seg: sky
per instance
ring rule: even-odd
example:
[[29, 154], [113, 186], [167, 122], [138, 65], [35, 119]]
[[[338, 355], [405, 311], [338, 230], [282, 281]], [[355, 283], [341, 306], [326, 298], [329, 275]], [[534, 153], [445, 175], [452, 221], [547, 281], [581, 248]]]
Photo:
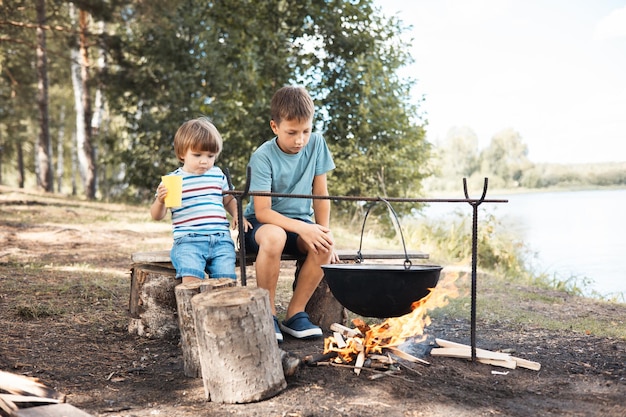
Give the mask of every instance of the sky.
[[415, 96], [426, 98], [421, 107], [428, 121], [427, 140], [434, 143], [444, 140], [451, 127], [469, 127], [478, 135], [480, 149], [486, 147], [496, 132], [510, 128], [518, 132], [529, 151], [529, 159], [533, 162], [569, 163], [626, 162], [626, 0], [376, 0], [385, 15], [395, 15], [412, 28], [406, 36], [413, 39], [411, 53], [415, 63], [401, 73], [416, 79]]

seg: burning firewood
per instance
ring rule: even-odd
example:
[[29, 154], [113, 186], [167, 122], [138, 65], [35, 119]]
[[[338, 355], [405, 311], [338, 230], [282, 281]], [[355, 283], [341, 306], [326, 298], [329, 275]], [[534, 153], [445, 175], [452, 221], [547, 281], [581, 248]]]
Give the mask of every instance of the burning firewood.
[[[415, 363], [429, 364], [428, 362], [404, 352], [398, 348], [388, 344], [392, 339], [383, 335], [388, 330], [388, 326], [378, 326], [370, 327], [360, 319], [355, 319], [352, 323], [356, 326], [354, 330], [336, 323], [332, 324], [333, 335], [324, 340], [324, 355], [313, 355], [303, 358], [306, 365], [315, 365], [325, 360], [329, 360], [336, 364], [350, 364], [358, 376], [364, 368], [391, 369], [396, 363], [389, 354], [383, 355], [383, 349], [397, 357]], [[405, 339], [396, 339], [401, 341]]]

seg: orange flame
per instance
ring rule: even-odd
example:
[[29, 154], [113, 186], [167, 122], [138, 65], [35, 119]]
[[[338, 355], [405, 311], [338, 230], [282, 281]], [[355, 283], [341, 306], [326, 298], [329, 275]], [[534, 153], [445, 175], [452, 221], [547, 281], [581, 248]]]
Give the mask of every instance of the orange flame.
[[324, 354], [333, 351], [338, 353], [338, 359], [348, 363], [352, 361], [353, 356], [364, 350], [366, 354], [373, 353], [381, 353], [383, 348], [401, 345], [408, 338], [423, 335], [425, 327], [431, 324], [431, 320], [427, 313], [432, 310], [446, 306], [451, 298], [458, 297], [458, 289], [455, 284], [459, 274], [445, 274], [444, 279], [423, 298], [413, 303], [411, 312], [403, 316], [389, 318], [377, 325], [369, 326], [359, 319], [354, 319], [353, 323], [363, 335], [362, 337], [350, 337], [345, 342], [347, 346], [343, 347], [342, 341], [337, 341], [333, 335], [325, 339], [324, 348]]

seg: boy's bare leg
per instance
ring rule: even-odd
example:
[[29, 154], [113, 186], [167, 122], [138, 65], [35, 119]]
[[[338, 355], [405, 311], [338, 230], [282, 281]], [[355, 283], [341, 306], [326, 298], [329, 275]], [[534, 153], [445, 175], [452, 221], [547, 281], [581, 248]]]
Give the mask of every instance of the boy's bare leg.
[[274, 316], [276, 315], [275, 301], [276, 289], [280, 272], [280, 263], [282, 252], [286, 242], [286, 233], [282, 228], [269, 224], [265, 224], [257, 231], [255, 236], [259, 249], [257, 255], [255, 264], [257, 287], [269, 290], [269, 300], [271, 309]]
[[321, 252], [317, 254], [309, 252], [300, 270], [298, 277], [297, 284], [290, 302], [287, 309], [286, 316], [287, 320], [297, 313], [304, 311], [308, 302], [323, 278], [323, 272], [321, 265], [330, 263], [331, 252], [325, 253]]

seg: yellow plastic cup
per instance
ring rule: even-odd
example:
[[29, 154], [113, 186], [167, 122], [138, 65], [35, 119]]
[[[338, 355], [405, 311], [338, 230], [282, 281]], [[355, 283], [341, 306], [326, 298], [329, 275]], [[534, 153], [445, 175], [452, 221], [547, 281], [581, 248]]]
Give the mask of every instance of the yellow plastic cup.
[[167, 195], [165, 199], [165, 207], [178, 207], [182, 206], [182, 177], [178, 175], [168, 175], [166, 176], [162, 176], [162, 181], [168, 191]]

